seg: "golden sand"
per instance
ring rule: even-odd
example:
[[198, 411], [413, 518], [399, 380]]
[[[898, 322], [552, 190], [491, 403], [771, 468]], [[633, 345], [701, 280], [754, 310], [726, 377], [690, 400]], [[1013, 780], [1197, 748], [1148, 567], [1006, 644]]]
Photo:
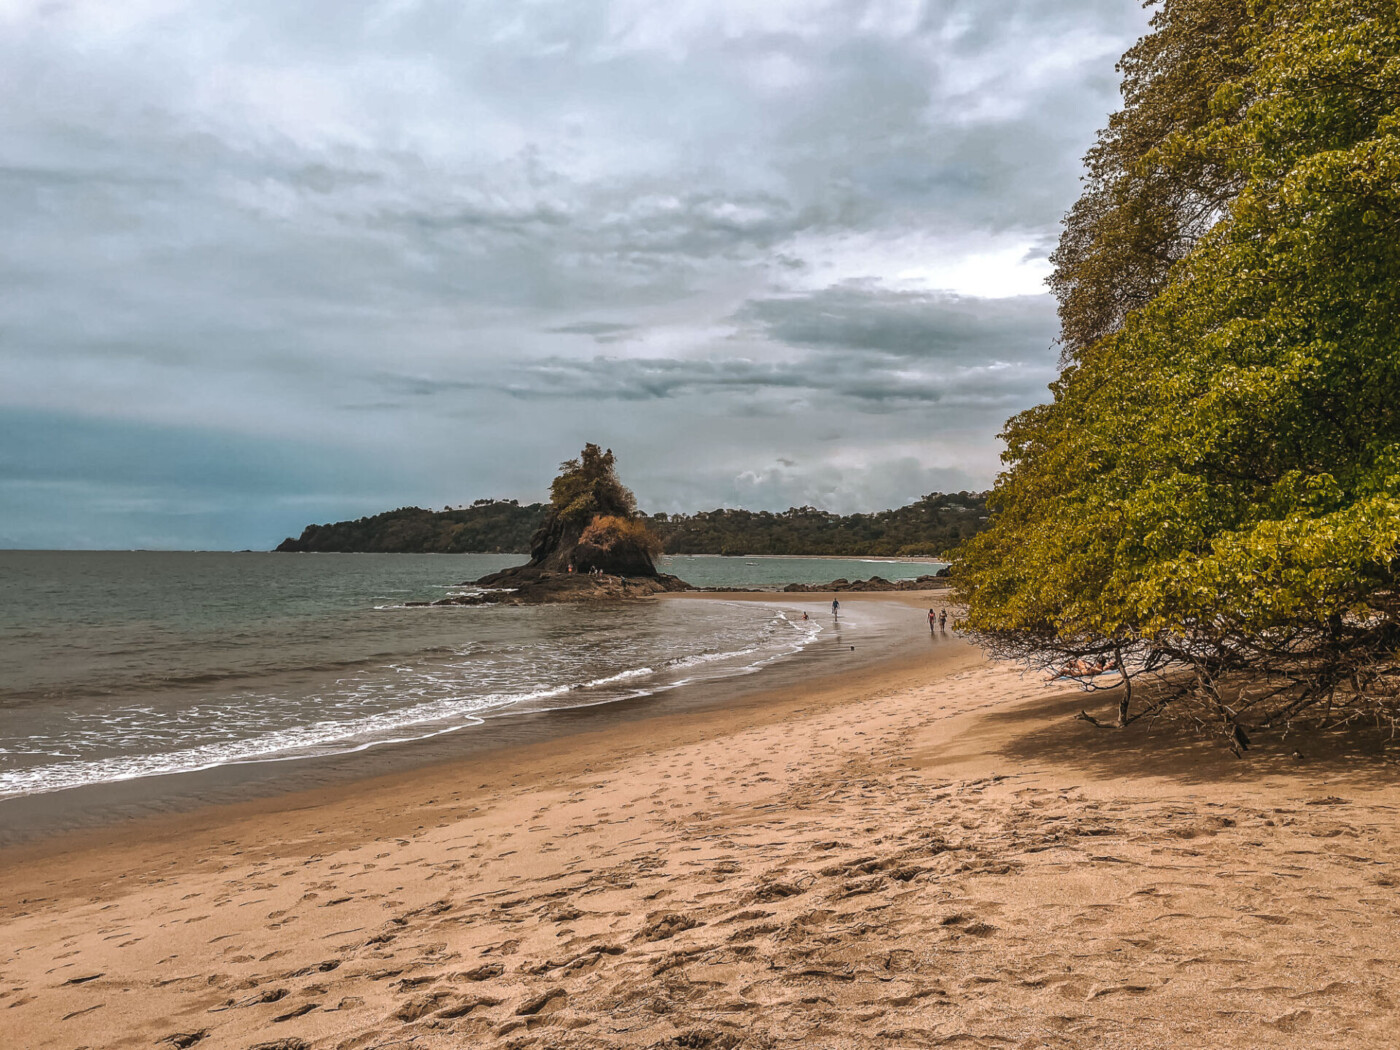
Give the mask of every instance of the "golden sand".
[[1084, 700], [959, 647], [933, 668], [925, 659], [748, 698], [731, 707], [662, 717], [374, 781], [76, 835], [0, 853], [0, 1047], [396, 1048], [527, 1047], [1391, 1047], [1397, 1044], [1400, 796], [1393, 764], [1283, 754], [1242, 761], [1162, 727], [1104, 733], [1070, 718]]

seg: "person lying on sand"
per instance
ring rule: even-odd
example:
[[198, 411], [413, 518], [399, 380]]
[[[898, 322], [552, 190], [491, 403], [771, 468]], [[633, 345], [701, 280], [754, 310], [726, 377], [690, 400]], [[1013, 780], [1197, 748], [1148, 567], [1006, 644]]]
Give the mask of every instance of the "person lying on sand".
[[1094, 660], [1085, 658], [1070, 660], [1057, 672], [1050, 677], [1051, 681], [1063, 678], [1079, 678], [1092, 677], [1102, 674], [1117, 671], [1117, 663], [1100, 657]]

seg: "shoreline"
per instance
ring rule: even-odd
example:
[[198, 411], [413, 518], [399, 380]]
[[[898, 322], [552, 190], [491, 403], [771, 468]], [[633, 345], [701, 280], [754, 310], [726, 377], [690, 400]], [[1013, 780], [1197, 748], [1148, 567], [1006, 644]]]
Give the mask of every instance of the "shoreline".
[[473, 762], [442, 763], [299, 793], [251, 800], [3, 850], [9, 893], [0, 902], [0, 1044], [35, 1050], [163, 1045], [238, 1050], [265, 1044], [314, 1050], [698, 1048], [985, 1046], [1115, 1047], [1389, 1047], [1400, 980], [1394, 887], [1400, 884], [1400, 775], [1391, 756], [1308, 743], [1301, 761], [1272, 739], [1247, 764], [1176, 729], [1095, 730], [1071, 715], [1113, 702], [1023, 676], [956, 642], [937, 663], [913, 654], [842, 674], [818, 669], [773, 689], [500, 750]]
[[[736, 702], [759, 703], [810, 673], [808, 665], [821, 661], [821, 675], [831, 675], [832, 641], [820, 641], [750, 674], [698, 681], [632, 698], [544, 710], [504, 711], [488, 715], [480, 725], [467, 725], [439, 734], [379, 743], [322, 756], [266, 759], [215, 765], [204, 769], [133, 778], [0, 799], [0, 859], [18, 847], [142, 822], [224, 808], [259, 799], [274, 800], [325, 790], [338, 792], [347, 786], [455, 763], [480, 761], [494, 754], [589, 733], [616, 731], [636, 721], [722, 707]], [[899, 647], [921, 642], [928, 636], [912, 624], [905, 636], [890, 636], [887, 615], [857, 651], [841, 652], [835, 678], [858, 677], [889, 660], [900, 661]], [[681, 592], [649, 596], [648, 600], [764, 603], [787, 608], [811, 607], [815, 619], [832, 595], [746, 592]], [[938, 592], [872, 592], [838, 596], [843, 600], [914, 609], [938, 600]], [[918, 665], [928, 654], [920, 651], [909, 658]]]

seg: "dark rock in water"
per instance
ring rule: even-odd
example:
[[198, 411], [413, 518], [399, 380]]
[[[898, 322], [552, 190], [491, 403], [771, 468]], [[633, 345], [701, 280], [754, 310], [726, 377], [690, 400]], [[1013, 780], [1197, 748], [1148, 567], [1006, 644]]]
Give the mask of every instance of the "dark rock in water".
[[947, 565], [937, 571], [935, 575], [940, 578], [950, 578], [953, 574], [952, 565]]
[[904, 580], [893, 582], [878, 576], [873, 576], [868, 580], [849, 581], [843, 578], [824, 584], [790, 584], [783, 588], [784, 592], [793, 593], [917, 591], [940, 588], [946, 585], [946, 580], [934, 575], [924, 574], [913, 580]]
[[567, 461], [551, 486], [551, 502], [544, 520], [531, 542], [529, 563], [483, 576], [476, 585], [491, 589], [489, 593], [450, 598], [429, 604], [437, 605], [528, 604], [643, 597], [654, 594], [691, 589], [683, 580], [657, 572], [653, 558], [661, 551], [660, 543], [637, 512], [634, 496], [616, 477], [613, 452], [589, 443], [577, 459]]
[[657, 573], [650, 576], [639, 576], [541, 571], [527, 565], [504, 570], [481, 578], [475, 585], [491, 589], [484, 593], [449, 598], [426, 604], [439, 605], [479, 605], [496, 604], [517, 605], [639, 598], [664, 593], [692, 590], [691, 586], [675, 576]]
[[578, 459], [566, 461], [551, 487], [551, 502], [542, 525], [531, 540], [528, 568], [543, 571], [586, 573], [595, 569], [605, 574], [629, 577], [653, 577], [658, 575], [653, 559], [662, 547], [638, 514], [634, 495], [617, 478], [613, 452], [588, 443]]

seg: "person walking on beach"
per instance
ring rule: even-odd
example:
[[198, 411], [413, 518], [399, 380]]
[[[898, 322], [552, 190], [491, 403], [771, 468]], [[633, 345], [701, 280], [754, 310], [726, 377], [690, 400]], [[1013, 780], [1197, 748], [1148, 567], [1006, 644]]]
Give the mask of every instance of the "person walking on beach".
[[946, 609], [940, 611], [939, 618], [939, 627], [940, 631], [946, 631], [947, 614]]
[[932, 634], [935, 629], [937, 619], [936, 614], [934, 609], [930, 608], [928, 611], [928, 623]]
[[839, 617], [839, 612], [840, 604], [838, 599], [833, 599], [832, 606], [833, 617]]

